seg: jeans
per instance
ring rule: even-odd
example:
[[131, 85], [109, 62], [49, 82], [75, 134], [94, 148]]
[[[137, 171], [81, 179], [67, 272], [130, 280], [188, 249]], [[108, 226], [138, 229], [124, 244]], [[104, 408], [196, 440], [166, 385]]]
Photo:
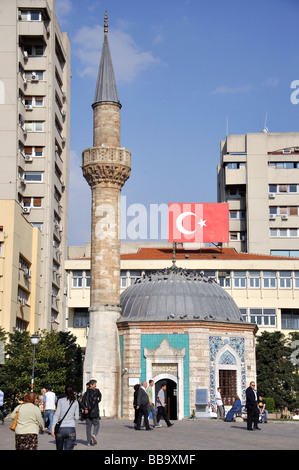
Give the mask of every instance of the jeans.
[[49, 410], [45, 410], [44, 415], [44, 424], [46, 427], [47, 418], [49, 418], [49, 421], [48, 432], [51, 433], [53, 420], [54, 414], [54, 410], [53, 410], [47, 409]]
[[60, 426], [59, 432], [56, 436], [56, 449], [59, 450], [73, 450], [76, 439], [76, 429], [73, 427], [64, 427]]
[[[97, 436], [100, 427], [100, 423], [99, 418], [86, 418], [86, 430], [87, 442], [90, 443], [91, 441], [91, 435]], [[93, 434], [91, 431], [93, 425], [94, 427]]]

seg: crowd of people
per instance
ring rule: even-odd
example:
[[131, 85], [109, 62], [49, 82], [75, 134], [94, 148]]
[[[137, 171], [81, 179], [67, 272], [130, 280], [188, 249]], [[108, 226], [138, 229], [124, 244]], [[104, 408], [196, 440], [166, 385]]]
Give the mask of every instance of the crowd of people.
[[[97, 383], [96, 380], [90, 380], [86, 386], [86, 390], [81, 400], [78, 401], [71, 385], [66, 386], [64, 392], [57, 397], [49, 384], [42, 390], [40, 397], [34, 392], [27, 393], [24, 397], [23, 402], [17, 405], [12, 412], [10, 417], [13, 421], [11, 428], [15, 433], [15, 450], [38, 450], [38, 437], [40, 433], [46, 432], [55, 438], [56, 446], [56, 450], [73, 450], [76, 443], [76, 421], [81, 417], [86, 421], [86, 429], [87, 445], [93, 445], [97, 444], [97, 436], [100, 426], [100, 421], [99, 404], [101, 400], [101, 392], [96, 388]], [[0, 396], [3, 405], [3, 391]]]
[[[154, 381], [151, 379], [147, 385], [147, 381], [143, 381], [142, 384], [136, 384], [134, 387], [134, 392], [133, 405], [135, 412], [134, 426], [135, 430], [141, 430], [142, 417], [144, 421], [145, 430], [151, 430], [154, 428], [161, 427], [160, 420], [163, 418], [168, 428], [169, 427], [173, 426], [168, 417], [166, 395], [166, 383], [162, 383], [161, 387], [154, 403], [153, 393]], [[153, 421], [153, 428], [150, 427], [149, 422], [149, 417], [151, 414]]]

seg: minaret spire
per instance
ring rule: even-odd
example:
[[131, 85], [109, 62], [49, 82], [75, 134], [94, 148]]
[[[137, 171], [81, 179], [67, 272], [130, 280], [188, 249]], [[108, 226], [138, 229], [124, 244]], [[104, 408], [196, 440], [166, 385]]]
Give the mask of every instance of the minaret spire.
[[104, 27], [104, 34], [106, 38], [108, 35], [108, 21], [107, 23], [108, 18], [107, 11], [105, 12]]
[[131, 167], [131, 152], [120, 146], [120, 111], [121, 107], [118, 98], [108, 40], [107, 13], [105, 13], [104, 39], [96, 87], [95, 99], [92, 105], [93, 111], [93, 147], [84, 150], [82, 156], [82, 167], [83, 175], [91, 188], [91, 258], [90, 315], [89, 332], [85, 355], [84, 370], [85, 382], [91, 379], [96, 379], [103, 396], [101, 404], [105, 410], [106, 416], [119, 416], [120, 409], [119, 404], [121, 372], [120, 350], [117, 327], [117, 321], [120, 315], [120, 203], [121, 189], [130, 175]]

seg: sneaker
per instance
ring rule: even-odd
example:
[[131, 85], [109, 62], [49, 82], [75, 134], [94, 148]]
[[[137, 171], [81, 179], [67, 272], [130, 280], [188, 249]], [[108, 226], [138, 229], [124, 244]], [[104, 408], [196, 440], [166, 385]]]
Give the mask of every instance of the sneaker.
[[96, 446], [97, 442], [95, 435], [92, 435], [91, 438], [93, 442], [94, 446], [95, 444]]
[[158, 424], [153, 427], [155, 428], [159, 428], [163, 426], [160, 424]]

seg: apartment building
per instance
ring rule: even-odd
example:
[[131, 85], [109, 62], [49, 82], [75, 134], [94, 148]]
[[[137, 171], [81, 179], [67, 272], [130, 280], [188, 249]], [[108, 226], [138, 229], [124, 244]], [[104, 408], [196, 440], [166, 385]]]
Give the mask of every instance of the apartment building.
[[38, 328], [40, 323], [39, 304], [40, 297], [41, 241], [41, 233], [38, 228], [31, 225], [22, 213], [22, 209], [19, 203], [13, 200], [6, 200], [2, 199], [0, 202], [1, 224], [0, 229], [0, 325], [6, 332], [12, 332], [14, 327], [21, 331], [29, 331], [32, 335]]
[[[65, 328], [65, 285], [63, 263], [67, 252], [68, 238], [68, 197], [70, 98], [70, 41], [66, 33], [62, 33], [55, 15], [55, 0], [0, 0], [0, 57], [1, 65], [0, 88], [0, 137], [1, 141], [0, 156], [0, 200], [16, 201], [20, 206], [22, 214], [33, 227], [38, 227], [41, 235], [39, 293], [39, 328], [48, 330]], [[0, 211], [0, 226], [4, 214]], [[15, 327], [15, 317], [10, 324]]]
[[[260, 332], [265, 330], [271, 332], [279, 330], [287, 334], [291, 331], [299, 330], [299, 259], [285, 257], [239, 253], [234, 248], [224, 248], [210, 247], [198, 249], [191, 249], [182, 244], [177, 247], [175, 254], [175, 262], [177, 267], [193, 271], [202, 272], [207, 276], [213, 279], [224, 289], [229, 293], [239, 308], [244, 321], [257, 324]], [[86, 243], [85, 247], [69, 247], [69, 254], [65, 264], [68, 280], [68, 328], [77, 338], [80, 345], [85, 349], [89, 323], [90, 287], [90, 245]], [[120, 293], [145, 274], [171, 267], [173, 262], [173, 248], [171, 244], [161, 246], [148, 244], [144, 245], [136, 243], [126, 243], [122, 245], [121, 264]]]
[[221, 141], [221, 160], [218, 166], [218, 202], [228, 202], [230, 218], [229, 224], [230, 236], [229, 246], [233, 247], [240, 252], [278, 255], [286, 257], [299, 257], [299, 133], [269, 133], [265, 130], [264, 132], [244, 135], [228, 135], [225, 141]]

